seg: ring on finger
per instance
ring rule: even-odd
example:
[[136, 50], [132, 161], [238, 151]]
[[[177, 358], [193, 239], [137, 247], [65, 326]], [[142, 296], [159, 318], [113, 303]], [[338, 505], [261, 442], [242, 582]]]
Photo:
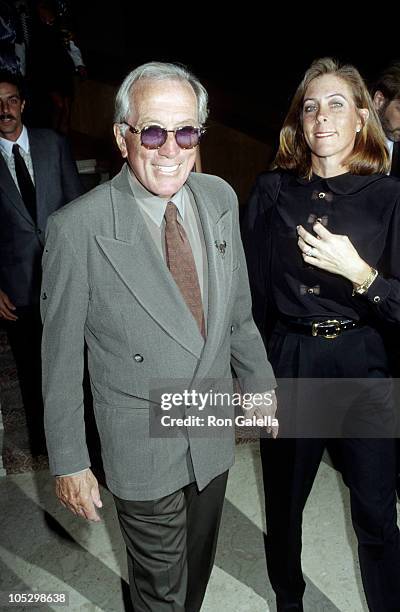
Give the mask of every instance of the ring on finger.
[[313, 247], [311, 247], [305, 252], [306, 256], [312, 257], [316, 257], [316, 249]]

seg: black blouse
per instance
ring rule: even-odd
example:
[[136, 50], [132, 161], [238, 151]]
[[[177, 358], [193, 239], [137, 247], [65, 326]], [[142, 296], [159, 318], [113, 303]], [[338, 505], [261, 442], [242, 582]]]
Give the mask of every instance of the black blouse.
[[[252, 289], [255, 320], [260, 329], [264, 328], [267, 304], [272, 304], [279, 317], [324, 319], [340, 316], [356, 320], [371, 321], [377, 318], [394, 323], [400, 323], [400, 181], [381, 174], [365, 176], [346, 174], [327, 179], [315, 175], [309, 180], [299, 178], [288, 172], [274, 171], [259, 176], [253, 189], [243, 220], [243, 237], [248, 263], [250, 282]], [[300, 224], [310, 233], [317, 217], [330, 232], [348, 236], [361, 257], [380, 273], [366, 294], [352, 296], [352, 283], [343, 277], [314, 267], [305, 263], [298, 247], [296, 226]]]

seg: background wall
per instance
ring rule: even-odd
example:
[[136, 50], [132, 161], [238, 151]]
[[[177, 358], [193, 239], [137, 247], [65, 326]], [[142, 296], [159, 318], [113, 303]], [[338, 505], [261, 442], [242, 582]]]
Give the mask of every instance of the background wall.
[[75, 17], [77, 35], [88, 66], [90, 80], [79, 84], [80, 99], [73, 112], [73, 128], [105, 143], [104, 154], [112, 150], [112, 165], [115, 170], [120, 162], [111, 139], [112, 101], [115, 90], [128, 71], [141, 63], [154, 60], [184, 63], [197, 74], [209, 91], [211, 109], [208, 132], [201, 146], [203, 171], [219, 174], [233, 185], [243, 203], [256, 175], [268, 166], [277, 146], [279, 131], [296, 87], [312, 59], [328, 55], [356, 65], [367, 81], [372, 82], [386, 64], [400, 56], [400, 48], [389, 6], [384, 14], [377, 7], [364, 18], [361, 12], [352, 18], [347, 6], [322, 6], [316, 11], [310, 11], [310, 7], [274, 6], [274, 16], [265, 5], [261, 14], [259, 5], [252, 7], [250, 3], [224, 7], [219, 18], [204, 6], [196, 7], [194, 17], [186, 6], [167, 11], [122, 0], [115, 0], [111, 3], [95, 3], [83, 0], [69, 0]]

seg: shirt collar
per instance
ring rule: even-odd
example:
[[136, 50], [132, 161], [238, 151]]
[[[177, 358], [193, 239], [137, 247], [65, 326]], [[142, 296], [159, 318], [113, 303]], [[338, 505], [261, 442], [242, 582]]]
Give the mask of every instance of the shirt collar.
[[297, 177], [297, 181], [302, 185], [313, 184], [319, 182], [327, 186], [330, 191], [338, 195], [344, 195], [357, 193], [370, 184], [382, 179], [386, 177], [386, 174], [357, 175], [349, 173], [345, 173], [334, 177], [324, 178], [314, 174], [310, 179], [306, 178]]
[[128, 171], [128, 178], [133, 194], [142, 210], [147, 214], [158, 227], [161, 226], [165, 213], [166, 207], [168, 202], [172, 202], [176, 205], [180, 217], [184, 221], [185, 209], [184, 187], [181, 188], [172, 198], [168, 200], [155, 195], [148, 191], [138, 180], [131, 170]]
[[388, 139], [386, 139], [386, 144], [389, 151], [390, 157], [391, 159], [393, 154], [393, 150], [394, 142], [392, 140]]
[[29, 144], [28, 132], [25, 126], [23, 126], [22, 131], [19, 137], [16, 141], [11, 141], [4, 138], [0, 137], [0, 147], [3, 153], [5, 153], [8, 157], [12, 157], [12, 149], [14, 144], [18, 144], [22, 148], [25, 153], [29, 154], [30, 149]]

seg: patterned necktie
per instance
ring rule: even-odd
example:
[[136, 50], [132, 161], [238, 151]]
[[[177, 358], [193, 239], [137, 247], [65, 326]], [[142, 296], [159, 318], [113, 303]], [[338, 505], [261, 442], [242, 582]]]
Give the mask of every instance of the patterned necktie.
[[16, 175], [21, 196], [28, 211], [34, 222], [36, 223], [36, 197], [35, 188], [27, 167], [23, 158], [20, 152], [20, 148], [18, 144], [14, 144], [12, 149], [14, 157], [15, 169]]
[[169, 269], [185, 301], [197, 323], [203, 338], [205, 338], [205, 322], [199, 280], [191, 247], [185, 231], [181, 224], [177, 221], [177, 210], [176, 205], [172, 202], [168, 202], [166, 209], [165, 216], [166, 223], [165, 230], [166, 261]]

